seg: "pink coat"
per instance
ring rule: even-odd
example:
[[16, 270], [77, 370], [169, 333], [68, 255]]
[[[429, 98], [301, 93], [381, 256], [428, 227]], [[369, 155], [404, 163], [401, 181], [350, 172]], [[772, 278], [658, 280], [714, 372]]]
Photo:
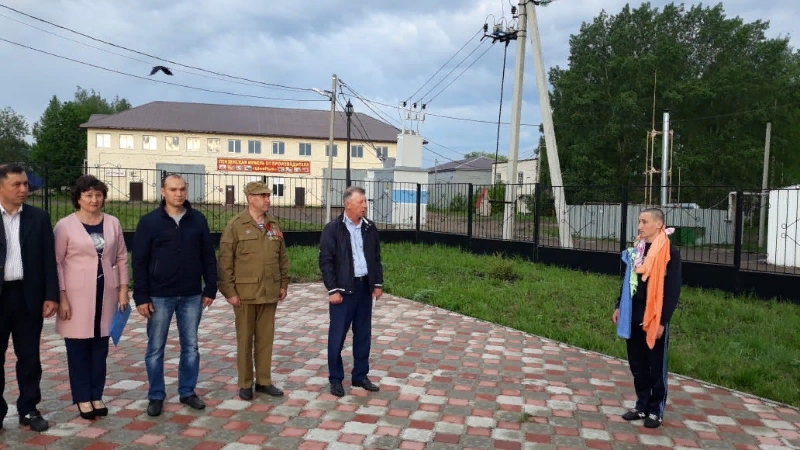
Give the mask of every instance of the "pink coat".
[[[94, 323], [97, 287], [97, 252], [92, 239], [75, 213], [58, 221], [54, 229], [56, 258], [60, 291], [66, 291], [72, 314], [69, 320], [56, 319], [56, 331], [65, 338], [94, 338]], [[100, 336], [108, 336], [113, 318], [118, 307], [118, 289], [121, 284], [128, 285], [127, 250], [119, 220], [115, 217], [104, 213], [103, 230], [105, 244], [102, 261], [105, 284], [100, 329]]]

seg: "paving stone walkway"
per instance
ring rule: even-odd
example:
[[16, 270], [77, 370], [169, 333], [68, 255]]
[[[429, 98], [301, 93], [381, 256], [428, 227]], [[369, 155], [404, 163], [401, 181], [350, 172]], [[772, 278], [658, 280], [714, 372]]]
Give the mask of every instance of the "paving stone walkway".
[[[105, 394], [111, 415], [91, 422], [79, 418], [70, 399], [64, 342], [54, 331], [52, 320], [47, 321], [42, 341], [44, 374], [42, 412], [52, 428], [42, 435], [19, 427], [13, 405], [0, 433], [0, 448], [19, 449], [209, 449], [244, 450], [264, 448], [285, 449], [467, 449], [555, 449], [578, 448], [612, 449], [661, 448], [744, 449], [800, 448], [800, 411], [682, 377], [670, 376], [667, 415], [663, 428], [648, 431], [639, 423], [627, 423], [618, 416], [636, 400], [626, 362], [388, 295], [378, 303], [374, 317], [371, 377], [382, 389], [373, 395], [344, 383], [348, 395], [340, 399], [328, 394], [326, 356], [327, 311], [325, 291], [320, 284], [291, 285], [287, 300], [279, 307], [274, 355], [274, 382], [285, 390], [286, 396], [278, 399], [258, 394], [251, 403], [237, 399], [234, 319], [231, 309], [220, 297], [201, 322], [201, 371], [198, 391], [209, 407], [199, 413], [179, 403], [176, 392], [178, 355], [177, 333], [171, 332], [166, 358], [168, 397], [163, 416], [151, 418], [145, 413], [147, 384], [143, 358], [146, 345], [145, 320], [133, 313], [120, 346], [110, 350], [108, 382]], [[11, 349], [6, 356], [6, 400], [16, 401], [17, 386], [13, 373], [15, 359]], [[349, 337], [343, 356], [347, 373], [352, 367]]]

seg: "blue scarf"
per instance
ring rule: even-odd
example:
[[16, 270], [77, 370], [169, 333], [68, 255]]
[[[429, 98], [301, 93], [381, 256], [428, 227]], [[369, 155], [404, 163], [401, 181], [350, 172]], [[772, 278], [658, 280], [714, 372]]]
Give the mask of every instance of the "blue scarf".
[[635, 293], [638, 282], [636, 275], [632, 270], [634, 249], [630, 248], [622, 252], [622, 260], [626, 266], [625, 276], [623, 277], [622, 284], [620, 304], [620, 313], [617, 325], [617, 335], [622, 338], [629, 339], [631, 331], [632, 309], [632, 298]]

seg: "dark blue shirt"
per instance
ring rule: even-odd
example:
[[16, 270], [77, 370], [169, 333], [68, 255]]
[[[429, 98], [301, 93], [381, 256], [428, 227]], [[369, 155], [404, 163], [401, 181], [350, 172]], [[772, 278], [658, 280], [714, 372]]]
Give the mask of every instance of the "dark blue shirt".
[[185, 214], [177, 221], [166, 213], [164, 200], [161, 207], [143, 216], [138, 223], [132, 248], [132, 267], [134, 282], [133, 298], [136, 305], [151, 303], [151, 297], [167, 297], [190, 296], [201, 294], [205, 297], [215, 298], [217, 291], [217, 269], [215, 252], [207, 220], [203, 214], [193, 209], [188, 201], [183, 205], [186, 209]]

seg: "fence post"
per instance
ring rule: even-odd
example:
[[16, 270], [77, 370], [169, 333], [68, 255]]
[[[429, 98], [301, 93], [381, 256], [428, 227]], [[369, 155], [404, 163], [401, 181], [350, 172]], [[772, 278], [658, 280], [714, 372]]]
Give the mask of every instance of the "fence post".
[[417, 183], [416, 186], [416, 243], [419, 243], [420, 239], [421, 223], [421, 194], [422, 192], [420, 183]]
[[473, 184], [469, 182], [468, 187], [468, 206], [467, 210], [468, 214], [467, 219], [467, 237], [471, 239], [473, 232], [472, 233], [473, 225], [473, 213], [475, 206], [474, 207]]
[[739, 291], [739, 275], [741, 268], [742, 245], [743, 233], [743, 192], [740, 190], [736, 190], [734, 226], [734, 248], [733, 263], [736, 273], [734, 290], [737, 294]]
[[[621, 255], [627, 248], [627, 227], [628, 215], [629, 193], [628, 184], [622, 185], [621, 200], [620, 204], [621, 208], [620, 213], [620, 237], [619, 249]], [[619, 265], [620, 276], [624, 276], [625, 270], [624, 264], [620, 258]]]
[[533, 258], [534, 262], [539, 262], [539, 250], [541, 219], [541, 182], [534, 183], [534, 200], [533, 223], [533, 247], [534, 253]]
[[52, 217], [50, 210], [50, 204], [49, 181], [49, 165], [44, 165], [44, 174], [42, 182], [43, 198], [43, 209], [49, 213]]
[[623, 185], [622, 188], [620, 218], [620, 248], [619, 246], [620, 253], [624, 252], [627, 248], [627, 230], [628, 210], [629, 194], [627, 185]]

